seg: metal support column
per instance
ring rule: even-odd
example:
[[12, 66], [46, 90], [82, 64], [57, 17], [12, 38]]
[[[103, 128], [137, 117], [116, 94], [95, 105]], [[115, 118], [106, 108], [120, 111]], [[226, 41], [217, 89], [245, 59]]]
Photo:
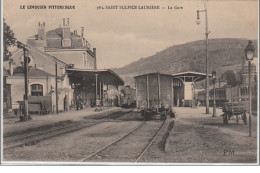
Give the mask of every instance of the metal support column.
[[102, 82], [102, 88], [103, 92], [102, 97], [102, 106], [105, 106], [105, 99], [104, 86], [104, 79]]
[[96, 95], [95, 93], [95, 99], [97, 103], [98, 97], [98, 74], [95, 74], [95, 91]]
[[94, 60], [94, 68], [96, 71], [97, 67], [97, 61], [96, 48], [93, 48]]
[[138, 109], [139, 104], [138, 106], [138, 99], [137, 86], [138, 88], [137, 83], [137, 77], [135, 80], [135, 85], [136, 99], [136, 106]]
[[160, 74], [158, 74], [158, 104], [159, 104], [158, 106], [160, 109], [161, 105], [161, 87], [160, 78]]
[[147, 90], [147, 107], [149, 110], [149, 99], [150, 101], [149, 94], [149, 78], [147, 74], [146, 79], [147, 84], [146, 82]]
[[[211, 116], [216, 117], [217, 116], [216, 109], [216, 93], [215, 88], [216, 90], [215, 86], [215, 82], [216, 83], [214, 78], [214, 83], [213, 88], [214, 86], [213, 91], [214, 91], [213, 100], [213, 115]], [[232, 99], [232, 98], [231, 97], [231, 99]]]
[[173, 107], [173, 103], [174, 95], [173, 84], [173, 80], [171, 80], [171, 97], [172, 95], [171, 100], [171, 107]]
[[101, 105], [102, 102], [101, 103], [102, 100], [102, 84], [100, 80], [100, 89], [99, 93], [100, 99], [100, 106], [102, 106], [102, 103]]

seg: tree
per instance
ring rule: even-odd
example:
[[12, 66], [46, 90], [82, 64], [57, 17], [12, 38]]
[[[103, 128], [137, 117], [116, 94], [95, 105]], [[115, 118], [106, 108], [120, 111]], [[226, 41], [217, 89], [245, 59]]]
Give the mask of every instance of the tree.
[[4, 21], [4, 29], [3, 27], [4, 33], [4, 52], [3, 59], [4, 61], [8, 61], [10, 56], [11, 56], [11, 52], [8, 49], [9, 47], [17, 45], [16, 44], [16, 38], [14, 37], [14, 33], [11, 29], [10, 26], [7, 25], [5, 21], [5, 18]]
[[228, 70], [226, 71], [222, 74], [220, 79], [222, 80], [220, 81], [226, 81], [228, 86], [233, 87], [237, 86], [239, 83], [234, 72], [232, 71], [234, 70]]

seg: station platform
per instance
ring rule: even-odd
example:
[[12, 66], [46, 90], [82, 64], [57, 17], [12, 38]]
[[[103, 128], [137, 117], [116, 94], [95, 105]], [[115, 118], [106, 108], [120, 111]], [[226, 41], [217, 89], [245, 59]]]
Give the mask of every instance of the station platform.
[[108, 107], [110, 108], [105, 108], [101, 111], [97, 112], [96, 113], [95, 108], [89, 108], [77, 111], [74, 109], [70, 111], [66, 112], [62, 112], [58, 114], [38, 115], [31, 115], [32, 119], [32, 120], [25, 122], [20, 122], [18, 116], [14, 117], [6, 118], [3, 119], [3, 136], [14, 133], [18, 133], [22, 131], [27, 131], [46, 126], [51, 126], [51, 125], [55, 126], [55, 124], [63, 123], [68, 122], [76, 122], [81, 120], [86, 117], [90, 116], [99, 115], [106, 115], [117, 112], [121, 112], [130, 111], [124, 109], [120, 107]]

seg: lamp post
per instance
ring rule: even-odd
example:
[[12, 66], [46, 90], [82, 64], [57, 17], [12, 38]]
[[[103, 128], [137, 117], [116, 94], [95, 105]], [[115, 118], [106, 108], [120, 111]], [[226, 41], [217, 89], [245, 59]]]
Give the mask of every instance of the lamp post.
[[24, 54], [24, 72], [25, 88], [24, 103], [24, 120], [27, 121], [28, 121], [28, 51], [25, 47], [23, 48]]
[[212, 117], [216, 117], [217, 116], [216, 111], [216, 103], [215, 94], [215, 90], [216, 76], [216, 72], [213, 68], [212, 75], [214, 85], [213, 86], [213, 93], [214, 91], [213, 96], [213, 113]]
[[253, 45], [252, 46], [252, 41], [249, 40], [247, 47], [245, 49], [246, 60], [248, 61], [248, 87], [249, 93], [248, 91], [249, 105], [249, 137], [253, 136], [252, 135], [251, 124], [251, 61], [252, 61], [254, 57], [254, 53], [255, 49]]
[[205, 99], [206, 103], [206, 114], [209, 114], [209, 75], [208, 68], [209, 64], [208, 57], [208, 37], [209, 33], [208, 28], [208, 22], [207, 7], [205, 3], [204, 4], [204, 10], [197, 10], [197, 18], [196, 22], [199, 26], [200, 22], [200, 18], [199, 13], [201, 12], [205, 12], [206, 28], [205, 37], [206, 35], [206, 101]]

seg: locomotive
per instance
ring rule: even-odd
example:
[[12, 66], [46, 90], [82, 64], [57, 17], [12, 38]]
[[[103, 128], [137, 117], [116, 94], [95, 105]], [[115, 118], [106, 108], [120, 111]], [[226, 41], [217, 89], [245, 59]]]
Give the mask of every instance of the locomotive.
[[132, 88], [128, 85], [125, 86], [121, 89], [120, 102], [121, 107], [128, 108], [134, 108], [136, 104], [135, 93], [135, 89]]

